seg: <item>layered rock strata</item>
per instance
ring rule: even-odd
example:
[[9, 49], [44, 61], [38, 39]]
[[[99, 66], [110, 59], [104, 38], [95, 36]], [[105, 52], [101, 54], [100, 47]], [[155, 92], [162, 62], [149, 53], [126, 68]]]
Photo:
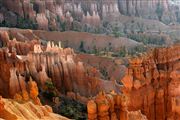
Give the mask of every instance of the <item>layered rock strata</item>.
[[[116, 90], [119, 91], [119, 85], [114, 81], [105, 81], [100, 78], [100, 74], [98, 70], [88, 65], [85, 65], [81, 62], [79, 60], [73, 50], [69, 48], [65, 49], [61, 48], [61, 43], [58, 45], [56, 45], [52, 42], [48, 42], [47, 47], [40, 45], [38, 40], [36, 40], [24, 43], [19, 41], [9, 39], [8, 34], [5, 32], [1, 34], [2, 42], [8, 47], [0, 49], [1, 66], [0, 67], [1, 75], [0, 80], [2, 84], [0, 85], [1, 90], [1, 94], [5, 97], [14, 97], [16, 93], [21, 92], [27, 88], [27, 82], [31, 78], [37, 82], [38, 87], [42, 90], [46, 85], [46, 81], [51, 81], [57, 90], [61, 93], [81, 101], [85, 103], [88, 97], [93, 96], [97, 94], [100, 89], [104, 90], [108, 92], [112, 90]], [[33, 51], [32, 49], [33, 46]]]
[[58, 120], [68, 120], [68, 119], [59, 115], [55, 114], [52, 112], [52, 108], [46, 105], [44, 106], [40, 106], [36, 105], [30, 101], [28, 102], [23, 103], [19, 103], [13, 100], [7, 99], [5, 99], [1, 97], [0, 100], [0, 118], [4, 120], [36, 120], [34, 119], [43, 120], [51, 120], [49, 119]]
[[[18, 15], [24, 18], [29, 19], [33, 21], [36, 21], [38, 25], [38, 29], [42, 29], [47, 30], [47, 29], [54, 30], [58, 30], [59, 28], [57, 26], [64, 22], [67, 24], [67, 29], [72, 27], [72, 22], [77, 21], [85, 24], [89, 24], [93, 26], [99, 26], [102, 20], [106, 20], [108, 17], [110, 21], [114, 19], [112, 18], [117, 18], [121, 15], [141, 17], [143, 18], [159, 20], [163, 22], [168, 24], [172, 22], [179, 21], [180, 16], [179, 11], [179, 6], [170, 0], [151, 0], [147, 1], [139, 0], [107, 0], [99, 1], [95, 0], [89, 1], [79, 0], [71, 1], [67, 0], [63, 1], [50, 0], [52, 1], [44, 0], [37, 0], [33, 1], [29, 0], [7, 0], [2, 2], [3, 6], [9, 10], [8, 14], [4, 13], [4, 9], [0, 10], [1, 16], [2, 21], [4, 17], [9, 19], [6, 21], [10, 21], [12, 17]], [[61, 30], [65, 28], [60, 28]], [[16, 23], [15, 24], [16, 27]]]
[[147, 120], [146, 116], [145, 116], [139, 111], [128, 111], [127, 107], [128, 103], [128, 99], [127, 97], [123, 95], [117, 94], [113, 92], [109, 94], [106, 94], [102, 92], [101, 92], [92, 100], [91, 100], [87, 103], [88, 115], [88, 119], [91, 120], [97, 120], [95, 119], [102, 120]]
[[130, 59], [130, 65], [127, 71], [127, 73], [122, 80], [121, 80], [125, 87], [121, 89], [123, 93], [129, 97], [130, 103], [128, 107], [128, 110], [140, 110], [146, 115], [149, 120], [159, 120], [172, 119], [177, 120], [179, 119], [177, 110], [178, 108], [177, 100], [178, 102], [179, 95], [177, 91], [179, 87], [179, 83], [178, 81], [180, 80], [179, 73], [180, 47], [179, 45], [175, 45], [175, 46], [167, 48], [161, 48], [155, 49], [151, 54], [150, 52], [147, 56], [138, 58]]
[[[124, 77], [120, 80], [123, 84], [121, 91], [122, 93], [118, 95], [114, 95], [114, 93], [109, 95], [102, 93], [94, 98], [94, 99], [89, 101], [87, 105], [88, 109], [88, 118], [93, 120], [96, 119], [109, 119], [113, 120], [115, 119], [126, 120], [133, 119], [142, 120], [146, 119], [151, 120], [164, 120], [168, 119], [173, 120], [179, 120], [179, 91], [179, 87], [180, 73], [179, 75], [180, 46], [176, 44], [175, 46], [164, 48], [157, 48], [152, 52], [146, 55], [139, 57], [129, 59], [129, 66]], [[126, 96], [127, 99], [121, 100], [122, 96]], [[118, 107], [120, 111], [113, 113]], [[140, 110], [145, 116], [141, 115], [138, 111]], [[116, 97], [113, 99], [111, 98]]]

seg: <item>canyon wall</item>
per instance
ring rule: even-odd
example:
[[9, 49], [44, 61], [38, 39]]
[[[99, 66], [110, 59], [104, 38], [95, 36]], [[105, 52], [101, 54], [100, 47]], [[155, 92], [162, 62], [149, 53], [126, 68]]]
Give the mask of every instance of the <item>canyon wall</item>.
[[[1, 21], [5, 20], [8, 23], [13, 23], [14, 26], [16, 26], [19, 19], [17, 19], [16, 14], [21, 17], [27, 19], [34, 21], [38, 25], [38, 29], [48, 30], [53, 30], [76, 29], [84, 26], [81, 24], [88, 24], [96, 27], [101, 25], [102, 21], [108, 21], [110, 22], [119, 20], [119, 18], [123, 18], [123, 15], [128, 16], [133, 16], [148, 19], [158, 20], [168, 24], [172, 22], [179, 22], [180, 18], [179, 6], [175, 5], [169, 0], [151, 0], [147, 1], [141, 0], [103, 0], [99, 1], [95, 0], [88, 1], [80, 0], [76, 0], [72, 1], [68, 0], [60, 1], [52, 0], [50, 1], [46, 0], [40, 1], [42, 0], [29, 1], [31, 0], [6, 0], [2, 2], [2, 8], [0, 9]], [[11, 18], [14, 18], [14, 21], [11, 21]]]
[[[121, 114], [119, 118], [123, 120], [129, 120], [128, 115], [128, 111], [136, 111], [140, 110], [146, 116], [148, 120], [167, 120], [165, 119], [174, 120], [180, 120], [179, 115], [180, 117], [179, 110], [180, 106], [179, 105], [179, 91], [180, 83], [179, 85], [180, 76], [179, 72], [180, 68], [179, 66], [180, 60], [180, 45], [176, 45], [168, 48], [158, 48], [154, 50], [154, 51], [143, 56], [129, 59], [129, 66], [124, 77], [120, 80], [123, 84], [123, 88], [122, 86], [121, 89], [122, 94], [118, 94], [114, 95], [111, 92], [110, 96], [105, 94], [101, 94], [94, 98], [93, 101], [89, 101], [88, 107], [88, 111], [89, 119], [110, 119], [114, 120], [114, 116], [118, 117], [120, 113]], [[123, 102], [121, 101], [118, 105], [117, 95], [122, 96], [118, 98], [122, 98], [123, 95], [127, 99]], [[142, 120], [143, 118], [135, 118], [138, 120]], [[110, 98], [115, 95], [114, 99]], [[126, 108], [126, 110], [123, 109]], [[123, 117], [125, 118], [120, 118]]]
[[[4, 97], [9, 98], [13, 98], [18, 101], [25, 100], [32, 100], [34, 104], [42, 105], [38, 97], [39, 91], [43, 91], [46, 86], [47, 82], [51, 81], [59, 93], [87, 104], [88, 108], [89, 119], [114, 119], [131, 120], [135, 119], [140, 120], [167, 120], [165, 119], [174, 120], [179, 120], [180, 113], [179, 110], [179, 88], [180, 84], [179, 82], [180, 78], [179, 73], [180, 48], [179, 44], [168, 47], [157, 48], [146, 54], [136, 57], [129, 58], [129, 64], [127, 68], [123, 68], [126, 72], [117, 80], [108, 81], [106, 80], [100, 79], [101, 74], [97, 69], [82, 62], [80, 60], [71, 48], [62, 48], [61, 43], [55, 44], [52, 42], [48, 42], [47, 46], [41, 45], [40, 41], [35, 39], [35, 40], [24, 42], [11, 38], [8, 32], [2, 31], [0, 34], [0, 41], [2, 48], [0, 50], [0, 74], [1, 72], [0, 81], [0, 94]], [[97, 96], [93, 98], [89, 101], [90, 97], [97, 95]], [[118, 84], [122, 82], [122, 85]]]
[[130, 104], [128, 108], [130, 110], [134, 110], [141, 109], [143, 114], [144, 113], [147, 117], [148, 119], [152, 120], [156, 119], [158, 120], [171, 119], [175, 119], [173, 120], [179, 119], [177, 114], [179, 114], [172, 108], [176, 107], [177, 109], [178, 104], [173, 104], [173, 99], [177, 99], [179, 95], [174, 91], [179, 88], [179, 86], [178, 82], [180, 78], [179, 77], [179, 61], [180, 55], [179, 53], [180, 49], [179, 45], [168, 48], [163, 48], [155, 49], [151, 54], [150, 52], [147, 56], [140, 58], [135, 58], [131, 60], [130, 61], [130, 66], [128, 70], [127, 75], [125, 75], [124, 79], [120, 80], [124, 83], [124, 87], [122, 90], [130, 99]]
[[88, 97], [96, 95], [101, 89], [108, 92], [112, 90], [119, 91], [119, 86], [116, 82], [110, 81], [105, 81], [100, 78], [101, 74], [97, 69], [91, 66], [84, 64], [79, 60], [73, 50], [74, 49], [66, 48], [65, 49], [61, 48], [61, 42], [57, 45], [52, 42], [48, 42], [47, 47], [40, 45], [38, 40], [29, 41], [25, 43], [17, 40], [10, 40], [8, 32], [2, 32], [0, 36], [2, 42], [5, 47], [0, 49], [1, 66], [0, 67], [1, 74], [0, 81], [2, 83], [0, 87], [1, 91], [0, 92], [3, 97], [14, 97], [16, 93], [22, 92], [24, 87], [26, 90], [27, 82], [31, 78], [36, 82], [40, 90], [43, 91], [47, 81], [51, 81], [55, 87], [60, 93], [80, 101], [86, 103]]
[[101, 92], [92, 100], [88, 101], [87, 105], [88, 115], [88, 119], [91, 120], [97, 120], [95, 119], [102, 120], [149, 120], [139, 111], [128, 111], [127, 106], [129, 101], [127, 97], [121, 94], [116, 94], [113, 90], [111, 93], [107, 94], [103, 93], [105, 92]]

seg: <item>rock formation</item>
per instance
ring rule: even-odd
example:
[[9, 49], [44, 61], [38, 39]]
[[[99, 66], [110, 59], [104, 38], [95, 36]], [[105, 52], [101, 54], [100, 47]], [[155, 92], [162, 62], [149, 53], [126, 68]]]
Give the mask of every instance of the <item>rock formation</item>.
[[[11, 21], [10, 17], [11, 18], [16, 17], [16, 21], [18, 21], [19, 16], [23, 18], [31, 20], [38, 24], [38, 29], [51, 30], [57, 30], [60, 28], [56, 25], [60, 25], [62, 30], [61, 26], [66, 20], [67, 25], [67, 29], [72, 29], [71, 25], [73, 21], [86, 24], [94, 25], [98, 25], [105, 20], [110, 20], [115, 21], [114, 18], [123, 17], [121, 15], [141, 17], [147, 19], [152, 19], [161, 21], [167, 24], [174, 22], [179, 22], [179, 6], [175, 4], [170, 0], [151, 0], [147, 1], [139, 0], [138, 1], [134, 0], [108, 0], [100, 1], [96, 0], [88, 1], [81, 0], [69, 1], [68, 0], [62, 1], [50, 0], [52, 1], [42, 0], [37, 0], [33, 1], [27, 0], [7, 0], [2, 2], [4, 9], [7, 9], [5, 13], [4, 10], [0, 10], [1, 22], [5, 16], [6, 20], [8, 24], [9, 21], [14, 22], [13, 26], [17, 26], [17, 22]], [[7, 15], [7, 11], [9, 11]]]
[[[80, 93], [80, 95], [87, 96], [91, 95], [92, 93], [85, 90], [85, 89], [90, 88], [87, 90], [94, 90], [89, 85], [90, 79], [87, 74], [85, 69], [82, 63], [81, 62], [77, 62], [77, 63], [74, 61], [75, 57], [75, 55], [72, 49], [66, 48], [68, 49], [64, 49], [60, 48], [52, 43], [49, 42], [45, 52], [39, 53], [38, 52], [30, 53], [27, 56], [28, 62], [29, 64], [27, 65], [30, 73], [35, 80], [40, 84], [43, 85], [45, 81], [46, 81], [51, 78], [54, 84], [59, 91], [62, 92], [64, 91], [65, 93], [70, 92]], [[89, 82], [85, 82], [84, 79], [85, 79]], [[91, 79], [91, 80], [96, 81], [96, 79]]]
[[16, 55], [28, 55], [26, 54], [30, 51], [33, 51], [34, 49], [34, 45], [41, 43], [37, 40], [33, 40], [24, 42], [19, 41], [21, 40], [16, 40], [16, 38], [10, 39], [9, 36], [8, 32], [1, 32], [0, 34], [0, 38], [4, 47], [8, 47], [9, 49], [9, 51], [10, 53], [15, 52], [18, 54]]
[[100, 18], [99, 14], [97, 12], [93, 11], [92, 17], [89, 13], [88, 11], [86, 16], [83, 15], [82, 22], [85, 24], [89, 24], [95, 26], [99, 26], [101, 21]]
[[129, 65], [128, 71], [124, 77], [121, 81], [124, 85], [125, 86], [121, 89], [123, 93], [129, 97], [130, 103], [128, 106], [128, 110], [140, 110], [146, 115], [149, 120], [159, 120], [172, 119], [176, 120], [180, 118], [177, 117], [178, 111], [178, 99], [179, 95], [177, 91], [179, 87], [179, 82], [178, 84], [179, 76], [178, 74], [179, 70], [179, 60], [180, 56], [179, 52], [180, 48], [179, 45], [178, 45], [168, 48], [162, 48], [156, 49], [151, 53], [144, 57], [130, 59], [130, 67]]
[[[94, 99], [89, 101], [87, 105], [88, 109], [88, 119], [109, 119], [132, 120], [136, 119], [145, 120], [145, 119], [152, 120], [162, 120], [169, 119], [176, 120], [180, 119], [179, 116], [180, 111], [179, 102], [179, 82], [180, 78], [179, 74], [180, 46], [176, 45], [168, 48], [158, 48], [153, 51], [147, 55], [139, 57], [131, 58], [129, 61], [129, 66], [124, 77], [120, 81], [124, 84], [121, 88], [122, 93], [118, 95], [118, 94], [113, 96], [114, 92], [110, 94], [111, 98], [115, 96], [117, 101], [110, 100], [108, 103], [109, 98], [109, 93], [108, 95], [101, 93], [94, 98]], [[114, 115], [113, 111], [116, 111], [115, 114], [118, 118], [110, 118]], [[126, 96], [124, 100], [124, 102], [122, 102], [122, 96]], [[118, 107], [120, 111], [116, 112]], [[142, 116], [141, 112], [144, 114]], [[121, 98], [119, 101], [118, 98]], [[111, 109], [112, 106], [113, 112]]]
[[20, 119], [27, 120], [34, 119], [50, 120], [50, 119], [57, 120], [68, 120], [68, 119], [59, 115], [55, 114], [52, 112], [52, 108], [46, 105], [44, 106], [35, 105], [35, 104], [31, 102], [19, 103], [13, 100], [5, 99], [1, 97], [0, 100], [0, 118], [7, 120], [22, 120]]
[[[40, 40], [34, 40], [25, 42], [20, 40], [11, 38], [8, 32], [1, 32], [1, 42], [4, 47], [0, 49], [0, 74], [1, 72], [0, 81], [0, 93], [3, 97], [14, 98], [19, 102], [24, 101], [32, 100], [33, 104], [42, 105], [38, 97], [39, 92], [38, 90], [42, 91], [48, 81], [51, 81], [55, 88], [62, 94], [79, 101], [86, 103], [89, 97], [94, 96], [100, 91], [104, 91], [88, 102], [88, 107], [89, 119], [116, 119], [129, 120], [133, 119], [146, 120], [146, 119], [153, 120], [163, 120], [167, 119], [178, 120], [180, 112], [179, 111], [179, 78], [180, 80], [179, 71], [180, 48], [179, 44], [168, 47], [157, 48], [146, 54], [133, 58], [129, 58], [129, 67], [125, 70], [125, 74], [118, 81], [116, 80], [106, 81], [100, 78], [100, 74], [98, 70], [80, 61], [78, 57], [71, 48], [62, 48], [61, 43], [57, 44], [53, 42], [48, 42], [46, 46], [41, 45]], [[0, 109], [3, 108], [3, 103], [0, 102]], [[113, 90], [116, 91], [109, 94], [105, 94]], [[118, 83], [124, 84], [122, 86]]]
[[97, 120], [95, 119], [102, 120], [147, 120], [147, 118], [139, 111], [129, 111], [127, 110], [128, 100], [126, 96], [120, 95], [113, 92], [109, 94], [106, 94], [102, 92], [100, 92], [95, 98], [94, 100], [91, 100], [87, 103], [88, 117], [89, 120]]
[[36, 20], [38, 24], [38, 28], [41, 30], [48, 30], [48, 20], [45, 15], [46, 14], [44, 14], [40, 13], [42, 14], [37, 14], [37, 16]]
[[[12, 53], [10, 56], [7, 49], [1, 49], [0, 52], [1, 56], [0, 54], [1, 62], [0, 60], [1, 66], [0, 65], [1, 77], [0, 76], [1, 83], [1, 95], [6, 96], [6, 97], [9, 96], [14, 97], [12, 96], [22, 88], [22, 90], [25, 86], [24, 81], [25, 79], [20, 75], [24, 73], [25, 67], [25, 63], [22, 61], [18, 60], [18, 59], [15, 54], [14, 56]], [[17, 72], [18, 74], [18, 75], [16, 74]]]
[[[100, 79], [100, 73], [94, 68], [86, 64], [83, 64], [77, 57], [73, 50], [74, 49], [67, 48], [65, 49], [61, 48], [61, 42], [58, 46], [53, 42], [48, 42], [47, 47], [40, 45], [38, 40], [33, 40], [25, 43], [17, 40], [10, 40], [9, 36], [7, 32], [2, 32], [1, 36], [3, 43], [7, 45], [7, 48], [2, 48], [0, 52], [1, 53], [0, 57], [2, 58], [0, 69], [0, 71], [2, 74], [1, 78], [2, 86], [0, 86], [1, 90], [1, 94], [5, 97], [9, 97], [13, 98], [16, 95], [16, 99], [20, 100], [24, 98], [20, 98], [24, 89], [29, 92], [29, 96], [35, 103], [39, 104], [37, 96], [35, 90], [31, 90], [28, 86], [30, 84], [26, 83], [32, 78], [38, 85], [39, 89], [44, 90], [47, 81], [52, 81], [53, 85], [56, 87], [59, 92], [63, 94], [76, 99], [86, 104], [88, 97], [93, 96], [97, 94], [100, 89], [104, 90], [108, 92], [112, 90], [118, 90], [120, 86], [116, 82], [112, 81], [105, 81]], [[32, 97], [31, 91], [32, 93], [37, 97]], [[3, 69], [5, 65], [7, 69]]]

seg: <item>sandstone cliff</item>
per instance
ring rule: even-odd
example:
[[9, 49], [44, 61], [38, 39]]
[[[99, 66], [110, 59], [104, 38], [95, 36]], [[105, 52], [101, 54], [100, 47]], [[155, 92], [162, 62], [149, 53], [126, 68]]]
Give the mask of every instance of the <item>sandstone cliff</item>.
[[[173, 3], [169, 0], [151, 0], [147, 1], [141, 0], [107, 0], [99, 1], [95, 0], [87, 1], [82, 0], [68, 1], [69, 0], [61, 1], [53, 0], [49, 1], [45, 0], [37, 0], [33, 1], [27, 0], [7, 0], [2, 2], [2, 9], [0, 9], [1, 21], [6, 21], [7, 25], [12, 24], [12, 26], [16, 26], [20, 17], [33, 21], [38, 24], [38, 29], [51, 30], [68, 30], [70, 29], [81, 30], [81, 28], [84, 30], [88, 29], [88, 26], [84, 26], [84, 24], [91, 25], [90, 29], [91, 28], [100, 26], [103, 21], [113, 22], [117, 21], [121, 23], [121, 19], [125, 16], [139, 17], [141, 18], [157, 20], [162, 22], [168, 24], [172, 22], [179, 22], [180, 16], [179, 11], [179, 6]], [[11, 18], [15, 18], [13, 22]], [[30, 25], [32, 23], [28, 21]], [[18, 16], [15, 15], [18, 14]]]
[[[87, 105], [88, 109], [88, 118], [93, 120], [98, 119], [109, 119], [114, 120], [118, 119], [125, 120], [133, 119], [142, 120], [146, 119], [151, 120], [164, 120], [168, 119], [173, 120], [179, 120], [179, 90], [179, 82], [180, 78], [179, 73], [180, 47], [179, 45], [177, 45], [167, 48], [158, 48], [153, 51], [147, 55], [139, 57], [129, 59], [129, 66], [124, 77], [120, 81], [124, 84], [121, 88], [121, 94], [117, 94], [113, 92], [109, 94], [101, 93], [94, 98], [94, 99], [89, 101]], [[137, 112], [140, 110], [142, 112]], [[140, 114], [143, 113], [144, 115]]]
[[[166, 119], [179, 120], [179, 80], [180, 79], [179, 72], [180, 47], [178, 44], [170, 47], [157, 48], [146, 54], [141, 55], [141, 56], [129, 59], [129, 65], [125, 72], [124, 76], [122, 75], [119, 80], [106, 81], [100, 78], [100, 74], [98, 70], [91, 66], [89, 66], [80, 61], [78, 57], [71, 48], [62, 48], [61, 43], [57, 44], [49, 41], [46, 46], [40, 44], [40, 40], [36, 40], [25, 42], [22, 40], [12, 40], [13, 38], [5, 30], [1, 34], [1, 44], [4, 47], [0, 49], [0, 74], [1, 72], [0, 81], [0, 93], [3, 97], [14, 98], [18, 101], [26, 100], [30, 100], [35, 104], [41, 105], [40, 101], [38, 97], [39, 91], [43, 91], [46, 86], [47, 82], [51, 81], [59, 93], [79, 101], [86, 103], [89, 97], [94, 96], [101, 91], [108, 93], [113, 90], [116, 91], [109, 94], [101, 93], [96, 97], [91, 100], [93, 101], [88, 102], [88, 107], [89, 119], [116, 119], [129, 120], [134, 119], [147, 120], [145, 119], [154, 120], [164, 120]], [[38, 36], [34, 36], [31, 38], [35, 38]], [[118, 83], [124, 84], [122, 86]]]
[[19, 103], [14, 100], [7, 99], [1, 98], [0, 99], [0, 118], [4, 120], [36, 120], [68, 120], [68, 119], [59, 115], [53, 113], [51, 107], [47, 106], [41, 106], [35, 105], [35, 104], [31, 102]]
[[128, 110], [139, 110], [139, 109], [146, 115], [149, 120], [151, 120], [158, 119], [156, 120], [172, 119], [176, 120], [179, 119], [178, 110], [178, 105], [177, 103], [179, 94], [177, 94], [176, 90], [178, 89], [179, 83], [179, 61], [180, 55], [179, 53], [180, 49], [179, 45], [178, 45], [168, 48], [162, 48], [156, 49], [151, 53], [144, 57], [130, 59], [130, 65], [128, 69], [127, 73], [122, 80], [121, 80], [125, 87], [121, 89], [125, 95], [129, 96], [130, 103], [128, 107]]
[[126, 96], [117, 94], [112, 91], [110, 94], [106, 94], [102, 92], [101, 92], [96, 96], [94, 100], [90, 100], [87, 104], [88, 114], [88, 119], [91, 120], [97, 120], [95, 119], [102, 120], [147, 120], [146, 116], [145, 116], [139, 111], [128, 111], [127, 107], [128, 103], [128, 98]]
[[107, 92], [114, 89], [118, 90], [119, 86], [116, 82], [112, 81], [105, 81], [100, 78], [100, 74], [97, 69], [94, 68], [79, 61], [79, 60], [73, 50], [69, 48], [64, 48], [66, 49], [61, 48], [61, 44], [56, 45], [52, 42], [48, 42], [46, 47], [40, 45], [38, 41], [36, 40], [24, 43], [19, 41], [14, 40], [10, 40], [7, 32], [2, 32], [1, 36], [3, 43], [8, 47], [0, 49], [1, 64], [0, 69], [2, 75], [0, 78], [2, 84], [0, 85], [1, 90], [1, 94], [6, 97], [14, 97], [17, 92], [22, 92], [23, 88], [27, 88], [27, 80], [28, 82], [31, 76], [34, 81], [36, 81], [40, 89], [43, 90], [44, 86], [45, 86], [47, 81], [52, 81], [53, 85], [56, 87], [59, 92], [63, 94], [78, 100], [82, 102], [86, 103], [88, 97], [96, 95], [101, 88]]

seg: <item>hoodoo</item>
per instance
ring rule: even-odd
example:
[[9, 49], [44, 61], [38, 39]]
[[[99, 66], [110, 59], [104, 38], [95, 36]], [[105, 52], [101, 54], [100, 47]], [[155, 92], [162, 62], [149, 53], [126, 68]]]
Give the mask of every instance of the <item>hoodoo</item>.
[[0, 119], [7, 120], [66, 120], [70, 119], [77, 120], [180, 120], [180, 2], [177, 0], [81, 0], [0, 0]]

